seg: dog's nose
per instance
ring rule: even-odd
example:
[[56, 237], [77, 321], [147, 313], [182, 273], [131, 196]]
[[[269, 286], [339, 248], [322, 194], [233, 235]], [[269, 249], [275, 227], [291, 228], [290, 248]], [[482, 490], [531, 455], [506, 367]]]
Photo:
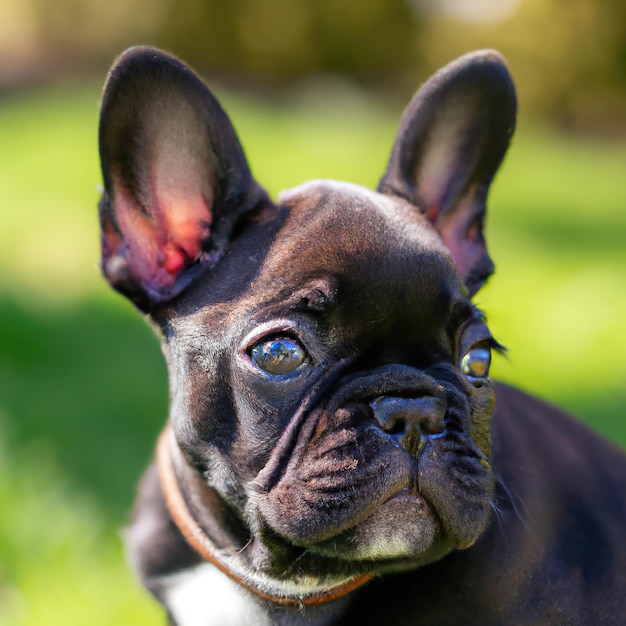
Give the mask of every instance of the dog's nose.
[[376, 418], [385, 432], [396, 435], [405, 435], [412, 431], [418, 430], [420, 434], [434, 434], [441, 433], [444, 428], [444, 419], [447, 408], [445, 399], [432, 396], [426, 396], [414, 398], [406, 398], [390, 396], [382, 396], [370, 402], [370, 406]]

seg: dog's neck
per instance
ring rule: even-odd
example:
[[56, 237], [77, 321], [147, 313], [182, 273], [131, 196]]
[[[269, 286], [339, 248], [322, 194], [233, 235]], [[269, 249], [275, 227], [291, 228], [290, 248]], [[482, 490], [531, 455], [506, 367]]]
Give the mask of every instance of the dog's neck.
[[[237, 584], [263, 600], [278, 605], [295, 607], [318, 606], [340, 599], [370, 580], [371, 574], [320, 578], [309, 576], [281, 579], [267, 574], [254, 567], [248, 554], [249, 541], [239, 541], [230, 533], [220, 517], [203, 514], [201, 523], [195, 510], [220, 512], [219, 497], [211, 487], [199, 480], [199, 475], [184, 459], [175, 441], [171, 430], [167, 427], [161, 435], [158, 443], [156, 460], [161, 488], [172, 519], [191, 547], [201, 556]], [[199, 485], [199, 489], [183, 490], [180, 484], [194, 484]], [[184, 475], [185, 481], [179, 480]]]

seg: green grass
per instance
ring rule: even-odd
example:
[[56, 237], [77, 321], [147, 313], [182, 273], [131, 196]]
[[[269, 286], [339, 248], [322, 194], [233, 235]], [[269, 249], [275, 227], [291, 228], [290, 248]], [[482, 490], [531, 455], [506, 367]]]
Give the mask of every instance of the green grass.
[[[130, 508], [135, 485], [166, 415], [165, 372], [156, 339], [129, 304], [108, 290], [97, 272], [98, 244], [96, 206], [99, 177], [96, 143], [98, 89], [55, 89], [0, 100], [0, 503], [0, 623], [4, 626], [111, 624], [162, 624], [162, 614], [132, 580], [123, 560], [119, 533]], [[622, 407], [626, 405], [626, 333], [622, 332], [626, 311], [626, 146], [567, 140], [522, 124], [512, 150], [490, 196], [488, 241], [499, 272], [477, 299], [487, 313], [497, 337], [509, 348], [509, 359], [497, 358], [494, 375], [527, 388], [570, 410], [621, 445], [626, 445], [626, 427]], [[354, 96], [303, 101], [288, 107], [227, 96], [223, 99], [243, 139], [254, 173], [272, 194], [307, 179], [333, 177], [374, 187], [384, 167], [396, 127], [396, 117]]]

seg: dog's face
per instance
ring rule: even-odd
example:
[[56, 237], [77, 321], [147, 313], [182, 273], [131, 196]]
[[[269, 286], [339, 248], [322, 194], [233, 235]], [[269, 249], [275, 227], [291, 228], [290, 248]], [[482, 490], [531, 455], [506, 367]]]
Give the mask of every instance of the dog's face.
[[152, 49], [136, 49], [124, 54], [112, 71], [104, 95], [100, 134], [105, 190], [101, 204], [103, 232], [103, 270], [111, 284], [147, 312], [160, 331], [171, 380], [171, 424], [182, 454], [236, 515], [249, 535], [258, 567], [282, 572], [286, 561], [305, 553], [312, 569], [333, 567], [350, 572], [395, 570], [424, 564], [454, 549], [471, 546], [488, 524], [494, 481], [490, 468], [490, 419], [494, 394], [488, 375], [493, 340], [483, 318], [469, 299], [493, 269], [482, 236], [487, 188], [506, 150], [514, 125], [516, 96], [501, 58], [490, 52], [465, 57], [444, 69], [420, 90], [407, 110], [388, 168], [376, 193], [354, 185], [326, 181], [312, 182], [283, 194], [275, 205], [253, 180], [227, 117], [197, 77], [173, 58]]

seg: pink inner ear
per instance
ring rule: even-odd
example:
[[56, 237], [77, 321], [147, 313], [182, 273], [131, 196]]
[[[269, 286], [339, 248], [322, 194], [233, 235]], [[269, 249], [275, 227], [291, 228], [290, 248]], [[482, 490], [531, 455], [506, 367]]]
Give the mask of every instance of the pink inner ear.
[[110, 250], [113, 254], [124, 258], [133, 277], [149, 292], [168, 290], [173, 286], [181, 272], [199, 259], [202, 251], [202, 243], [209, 235], [212, 216], [208, 203], [212, 198], [205, 198], [196, 184], [192, 192], [186, 176], [175, 185], [169, 176], [156, 183], [150, 195], [150, 206], [146, 207], [149, 215], [139, 211], [130, 193], [120, 184], [115, 185], [114, 192], [117, 220], [126, 246], [125, 250]]
[[164, 268], [171, 274], [177, 275], [183, 268], [198, 260], [202, 251], [202, 242], [209, 237], [212, 216], [203, 196], [198, 194], [197, 189], [194, 196], [185, 196], [177, 189], [159, 189], [157, 196], [158, 206], [166, 208], [159, 213], [160, 241], [165, 240], [162, 250]]
[[481, 218], [484, 213], [484, 203], [477, 199], [478, 185], [472, 184], [462, 199], [445, 214], [435, 217], [434, 224], [455, 261], [459, 274], [465, 279], [486, 253], [484, 241], [477, 234], [480, 228]]

